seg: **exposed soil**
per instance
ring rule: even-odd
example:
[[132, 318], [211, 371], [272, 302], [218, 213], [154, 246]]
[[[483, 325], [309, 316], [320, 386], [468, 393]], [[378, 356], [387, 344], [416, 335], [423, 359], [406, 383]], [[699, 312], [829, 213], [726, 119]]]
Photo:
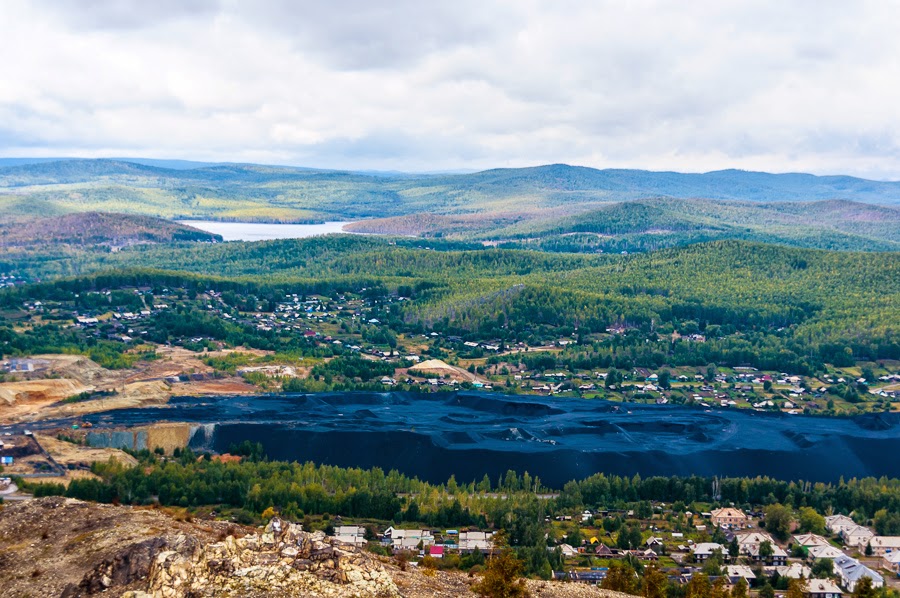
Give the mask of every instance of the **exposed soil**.
[[0, 409], [17, 406], [27, 409], [29, 405], [43, 405], [62, 400], [94, 388], [73, 379], [50, 379], [48, 380], [31, 380], [0, 383]]
[[441, 360], [435, 359], [431, 359], [415, 365], [409, 368], [409, 372], [414, 375], [422, 375], [429, 374], [441, 376], [459, 381], [476, 381], [477, 377], [473, 374], [461, 368], [449, 365]]
[[45, 450], [61, 465], [65, 467], [70, 465], [78, 467], [87, 466], [95, 462], [107, 462], [110, 458], [128, 466], [137, 465], [137, 459], [121, 450], [108, 448], [95, 448], [60, 440], [52, 436], [37, 434], [35, 436]]
[[250, 394], [259, 392], [259, 388], [252, 385], [239, 378], [228, 378], [221, 379], [172, 384], [171, 395], [176, 396], [228, 395], [235, 394]]
[[[189, 558], [224, 540], [258, 534], [263, 530], [218, 521], [188, 520], [176, 510], [104, 505], [54, 497], [5, 505], [0, 510], [0, 585], [4, 595], [12, 598], [61, 596], [72, 598], [97, 594], [120, 596], [132, 591], [147, 591], [149, 585], [160, 577], [154, 568], [163, 552], [169, 555], [180, 553]], [[476, 579], [457, 572], [426, 572], [413, 567], [402, 572], [391, 559], [360, 556], [376, 567], [383, 567], [405, 598], [446, 598], [473, 595], [468, 588]], [[534, 598], [578, 598], [583, 597], [624, 598], [628, 596], [585, 585], [531, 580], [527, 586]], [[330, 585], [328, 596], [358, 596], [357, 586], [347, 585], [344, 592], [340, 586]], [[277, 570], [277, 559], [269, 565], [256, 565]], [[215, 588], [208, 587], [203, 595], [216, 595]], [[285, 595], [299, 595], [295, 591]]]
[[74, 592], [92, 570], [105, 562], [118, 562], [116, 587], [106, 595], [120, 596], [126, 589], [139, 589], [149, 567], [151, 553], [144, 541], [161, 548], [166, 542], [173, 543], [177, 534], [190, 534], [204, 541], [214, 541], [228, 527], [227, 523], [178, 521], [171, 516], [157, 510], [94, 504], [59, 498], [48, 498], [5, 505], [0, 512], [0, 585], [3, 589], [3, 595], [11, 598], [46, 596], [60, 597], [68, 587], [69, 596], [88, 595], [90, 591]]
[[[139, 363], [135, 368], [127, 370], [107, 370], [82, 355], [38, 355], [30, 359], [37, 364], [35, 371], [15, 375], [17, 380], [0, 383], [0, 422], [13, 423], [73, 417], [104, 411], [165, 404], [173, 396], [186, 396], [253, 393], [260, 390], [241, 378], [207, 379], [214, 371], [200, 359], [205, 356], [221, 356], [233, 352], [249, 353], [261, 356], [268, 352], [241, 348], [198, 354], [179, 347], [157, 347], [158, 359]], [[69, 402], [65, 400], [87, 392], [93, 392], [102, 395], [88, 400]], [[174, 382], [175, 378], [192, 376], [200, 379]]]

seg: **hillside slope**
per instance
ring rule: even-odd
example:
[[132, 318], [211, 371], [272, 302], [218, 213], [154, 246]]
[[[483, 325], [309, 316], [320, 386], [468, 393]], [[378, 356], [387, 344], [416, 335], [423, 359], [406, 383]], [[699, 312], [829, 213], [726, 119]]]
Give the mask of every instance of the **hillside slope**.
[[[161, 598], [174, 596], [254, 598], [268, 596], [299, 597], [366, 598], [400, 596], [407, 598], [448, 598], [471, 594], [468, 587], [476, 580], [461, 573], [435, 572], [427, 576], [413, 567], [403, 572], [392, 562], [334, 542], [320, 533], [308, 534], [289, 522], [271, 523], [265, 530], [216, 521], [185, 521], [161, 510], [107, 505], [54, 497], [14, 503], [0, 508], [0, 583], [5, 595], [76, 598], [101, 593], [132, 598]], [[529, 590], [535, 598], [629, 598], [624, 594], [573, 584], [529, 581]]]
[[222, 240], [220, 236], [187, 226], [154, 217], [107, 213], [83, 212], [43, 218], [14, 218], [0, 221], [0, 247], [29, 247], [53, 245], [70, 245], [83, 246], [106, 245], [116, 247], [152, 243], [193, 242], [214, 242]]
[[[225, 164], [192, 168], [164, 168], [161, 162], [140, 164], [121, 160], [69, 160], [0, 166], [0, 188], [71, 209], [110, 204], [117, 189], [130, 189], [157, 201], [131, 207], [130, 211], [162, 216], [211, 216], [236, 219], [241, 206], [268, 207], [285, 219], [320, 218], [338, 215], [343, 219], [401, 215], [427, 211], [446, 214], [492, 212], [509, 209], [569, 207], [652, 197], [697, 198], [755, 201], [803, 201], [842, 199], [889, 205], [900, 203], [900, 184], [839, 176], [822, 177], [804, 174], [773, 174], [730, 170], [700, 174], [622, 170], [603, 170], [559, 164], [527, 168], [490, 170], [476, 173], [447, 175], [371, 174], [257, 165]], [[257, 217], [279, 219], [271, 214]]]
[[558, 251], [589, 252], [645, 251], [700, 242], [729, 239], [776, 243], [792, 246], [838, 250], [900, 251], [900, 208], [867, 204], [843, 200], [804, 202], [755, 202], [697, 199], [651, 198], [604, 204], [574, 215], [566, 214], [558, 208], [532, 213], [480, 215], [419, 215], [363, 221], [345, 227], [350, 232], [436, 236], [474, 240], [518, 248]]
[[164, 218], [270, 222], [313, 222], [358, 220], [347, 230], [366, 233], [447, 237], [488, 242], [515, 241], [520, 246], [541, 250], [595, 252], [643, 251], [724, 238], [774, 242], [796, 246], [844, 250], [890, 251], [900, 248], [900, 184], [847, 177], [724, 171], [701, 174], [594, 169], [560, 164], [449, 175], [372, 174], [244, 164], [177, 164], [168, 169], [165, 161], [67, 160], [0, 166], [0, 200], [8, 217], [63, 215], [82, 212], [115, 212]]

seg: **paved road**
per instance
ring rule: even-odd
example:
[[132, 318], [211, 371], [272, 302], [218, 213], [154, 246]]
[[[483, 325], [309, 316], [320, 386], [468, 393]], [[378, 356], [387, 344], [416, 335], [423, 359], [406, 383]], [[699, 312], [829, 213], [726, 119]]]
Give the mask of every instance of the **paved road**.
[[20, 495], [16, 494], [19, 490], [16, 484], [11, 484], [5, 489], [0, 492], [0, 497], [5, 501], [14, 501], [29, 500], [33, 498], [31, 495]]
[[3, 496], [4, 503], [5, 502], [33, 500], [33, 495], [12, 495], [10, 496]]

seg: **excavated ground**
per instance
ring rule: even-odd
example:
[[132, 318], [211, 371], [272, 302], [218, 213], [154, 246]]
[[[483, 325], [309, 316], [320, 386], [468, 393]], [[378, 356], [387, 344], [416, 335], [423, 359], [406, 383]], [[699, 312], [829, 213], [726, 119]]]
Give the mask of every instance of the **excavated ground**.
[[[0, 510], [0, 588], [5, 598], [52, 597], [73, 598], [98, 594], [136, 598], [296, 596], [442, 598], [472, 595], [468, 587], [476, 580], [461, 573], [439, 572], [429, 574], [411, 567], [402, 572], [392, 561], [332, 543], [320, 533], [308, 534], [288, 522], [273, 520], [264, 530], [215, 521], [190, 521], [176, 513], [158, 509], [103, 505], [55, 497], [4, 505]], [[582, 585], [529, 580], [529, 589], [535, 598], [627, 598], [620, 594]]]

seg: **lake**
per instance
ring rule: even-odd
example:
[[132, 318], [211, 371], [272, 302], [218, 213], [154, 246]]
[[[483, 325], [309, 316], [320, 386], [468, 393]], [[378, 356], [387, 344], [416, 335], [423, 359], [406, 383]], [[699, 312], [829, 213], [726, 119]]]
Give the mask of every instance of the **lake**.
[[[186, 422], [192, 429], [191, 448], [227, 452], [230, 446], [245, 440], [262, 443], [269, 458], [316, 462], [341, 466], [394, 468], [432, 482], [446, 481], [451, 474], [464, 481], [479, 480], [486, 472], [493, 480], [510, 469], [537, 475], [552, 488], [600, 472], [627, 475], [769, 476], [792, 480], [837, 481], [838, 477], [900, 476], [900, 461], [893, 457], [900, 452], [900, 414], [870, 414], [853, 418], [826, 418], [742, 410], [627, 404], [593, 400], [513, 396], [477, 392], [395, 393], [337, 392], [331, 393], [217, 397], [174, 397], [167, 406], [111, 411], [84, 416], [97, 432], [110, 428], [145, 425], [161, 421]], [[34, 431], [70, 421], [28, 423]]]
[[343, 232], [343, 226], [351, 222], [329, 222], [318, 224], [282, 224], [239, 222], [227, 222], [183, 220], [178, 223], [222, 236], [225, 241], [256, 241], [280, 239], [291, 239], [312, 237]]

